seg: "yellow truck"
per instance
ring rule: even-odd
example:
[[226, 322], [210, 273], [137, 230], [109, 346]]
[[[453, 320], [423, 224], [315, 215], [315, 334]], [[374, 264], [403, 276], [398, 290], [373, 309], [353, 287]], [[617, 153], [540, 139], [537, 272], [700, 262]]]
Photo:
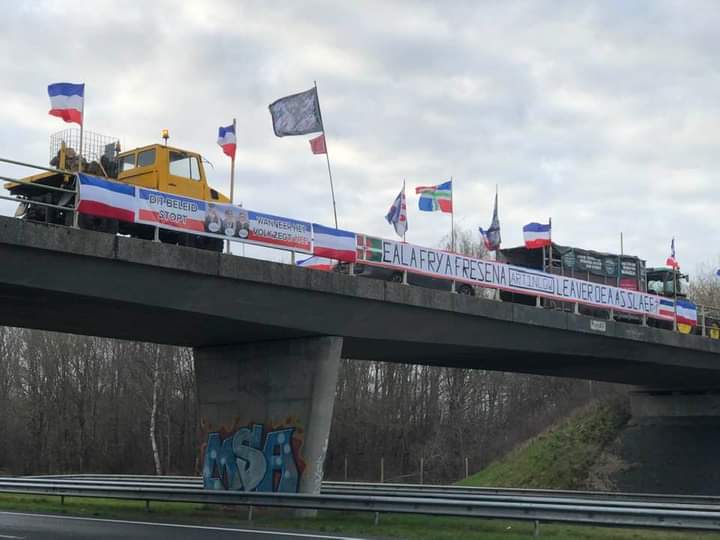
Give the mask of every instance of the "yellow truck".
[[[209, 186], [207, 181], [202, 157], [197, 153], [161, 144], [153, 144], [121, 152], [119, 143], [107, 137], [89, 133], [87, 143], [83, 144], [84, 151], [82, 159], [78, 159], [77, 153], [68, 141], [74, 138], [73, 130], [67, 130], [51, 137], [51, 165], [54, 169], [5, 184], [5, 188], [21, 202], [15, 216], [30, 220], [72, 226], [76, 176], [72, 174], [79, 169], [83, 172], [116, 181], [210, 202], [229, 203], [231, 199]], [[116, 234], [119, 233], [141, 238], [152, 239], [155, 232], [153, 227], [84, 215], [79, 215], [78, 222], [79, 227]], [[160, 241], [222, 252], [223, 240], [168, 230], [160, 230]]]

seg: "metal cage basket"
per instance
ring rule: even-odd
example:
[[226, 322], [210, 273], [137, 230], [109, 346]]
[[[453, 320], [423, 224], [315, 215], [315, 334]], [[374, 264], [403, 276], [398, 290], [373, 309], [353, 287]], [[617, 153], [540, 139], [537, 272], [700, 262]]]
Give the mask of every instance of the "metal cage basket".
[[[82, 153], [83, 160], [88, 163], [95, 161], [100, 162], [101, 157], [104, 156], [111, 160], [115, 157], [120, 144], [118, 138], [87, 131], [87, 130], [83, 132]], [[50, 138], [50, 162], [57, 157], [63, 141], [67, 148], [77, 152], [80, 142], [80, 130], [77, 128], [71, 128], [52, 134]]]

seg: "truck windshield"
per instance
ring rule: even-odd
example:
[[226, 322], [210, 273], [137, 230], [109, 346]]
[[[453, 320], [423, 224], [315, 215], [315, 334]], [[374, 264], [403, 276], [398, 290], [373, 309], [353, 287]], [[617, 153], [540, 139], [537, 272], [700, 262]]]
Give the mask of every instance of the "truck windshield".
[[142, 151], [138, 153], [137, 162], [137, 167], [143, 167], [153, 165], [155, 162], [155, 157], [156, 153], [154, 148], [148, 150]]
[[169, 154], [169, 171], [170, 175], [186, 178], [198, 181], [200, 180], [199, 168], [197, 158], [194, 156], [189, 156], [180, 152], [170, 151]]
[[135, 160], [136, 156], [135, 153], [125, 155], [119, 157], [120, 169], [121, 172], [127, 171], [135, 168]]

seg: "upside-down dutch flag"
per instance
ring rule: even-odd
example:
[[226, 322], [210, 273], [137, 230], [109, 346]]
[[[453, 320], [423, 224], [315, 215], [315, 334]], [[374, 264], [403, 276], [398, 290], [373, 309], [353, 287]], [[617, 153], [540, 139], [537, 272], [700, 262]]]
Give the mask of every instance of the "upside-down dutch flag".
[[663, 317], [669, 318], [673, 318], [675, 314], [674, 313], [674, 305], [673, 300], [661, 298], [659, 302], [658, 310], [658, 314]]
[[526, 248], [531, 249], [539, 248], [551, 245], [551, 225], [532, 222], [523, 227], [523, 234]]
[[67, 83], [55, 83], [48, 85], [48, 94], [50, 99], [51, 107], [49, 114], [61, 118], [66, 122], [71, 123], [76, 123], [82, 125], [83, 121], [84, 97], [84, 83], [79, 84]]
[[312, 256], [306, 259], [299, 261], [297, 261], [296, 265], [301, 267], [325, 271], [332, 271], [336, 263], [331, 259], [323, 257]]
[[80, 202], [78, 206], [78, 211], [83, 214], [87, 214], [95, 216], [121, 220], [122, 221], [135, 222], [136, 208], [135, 186], [127, 184], [109, 181], [101, 178], [81, 173], [77, 175], [80, 185]]
[[236, 151], [236, 141], [235, 126], [231, 125], [226, 127], [219, 127], [217, 143], [222, 147], [224, 153], [234, 159]]
[[334, 259], [345, 262], [355, 262], [357, 257], [356, 248], [356, 236], [354, 232], [346, 231], [332, 228], [313, 223], [312, 227], [313, 233], [313, 255]]
[[691, 326], [697, 326], [697, 309], [694, 303], [685, 299], [676, 299], [676, 319], [678, 324], [685, 324]]

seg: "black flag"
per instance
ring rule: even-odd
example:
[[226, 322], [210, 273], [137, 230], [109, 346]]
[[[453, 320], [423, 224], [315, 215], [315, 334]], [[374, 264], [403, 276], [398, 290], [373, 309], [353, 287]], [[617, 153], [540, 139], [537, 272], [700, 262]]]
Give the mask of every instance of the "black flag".
[[323, 127], [316, 87], [306, 91], [281, 98], [269, 105], [269, 109], [272, 117], [275, 135], [279, 137], [291, 135], [303, 135], [323, 131]]

